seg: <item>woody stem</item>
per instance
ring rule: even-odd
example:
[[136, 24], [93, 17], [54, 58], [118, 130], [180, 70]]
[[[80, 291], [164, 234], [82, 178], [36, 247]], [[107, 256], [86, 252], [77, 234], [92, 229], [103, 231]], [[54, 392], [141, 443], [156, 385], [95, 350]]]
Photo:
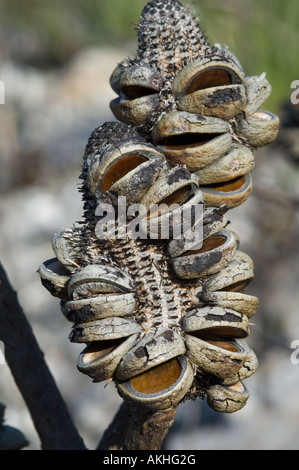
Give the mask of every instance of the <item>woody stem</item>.
[[119, 449], [126, 450], [160, 450], [170, 428], [174, 423], [177, 406], [162, 410], [153, 411], [124, 402], [121, 406], [118, 412], [109, 427], [104, 434], [102, 439], [98, 446], [97, 450], [115, 450]]

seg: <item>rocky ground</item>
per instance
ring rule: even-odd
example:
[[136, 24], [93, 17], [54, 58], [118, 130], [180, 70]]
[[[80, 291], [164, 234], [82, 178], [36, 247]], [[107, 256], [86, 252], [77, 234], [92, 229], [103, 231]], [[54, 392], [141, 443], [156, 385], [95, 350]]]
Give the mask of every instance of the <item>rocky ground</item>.
[[[88, 136], [95, 127], [113, 118], [109, 108], [109, 101], [114, 95], [109, 86], [109, 75], [123, 55], [114, 49], [89, 49], [79, 53], [63, 70], [42, 72], [7, 62], [2, 63], [0, 79], [5, 83], [5, 105], [0, 105], [0, 182], [1, 186], [0, 215], [0, 257], [36, 335], [47, 361], [87, 447], [94, 448], [122, 402], [112, 384], [95, 384], [76, 370], [77, 357], [83, 346], [69, 343], [68, 336], [71, 327], [62, 316], [57, 300], [51, 297], [41, 285], [36, 271], [41, 262], [53, 256], [50, 242], [52, 235], [62, 227], [68, 227], [81, 218], [82, 205], [78, 187], [81, 159]], [[185, 403], [180, 406], [175, 424], [165, 443], [166, 448], [179, 450], [196, 449], [298, 449], [299, 403], [297, 399], [299, 387], [299, 365], [291, 364], [291, 342], [299, 338], [298, 306], [299, 302], [299, 251], [298, 247], [299, 167], [290, 151], [284, 129], [278, 142], [256, 153], [253, 194], [245, 204], [229, 213], [232, 228], [241, 239], [241, 248], [254, 259], [256, 277], [250, 291], [260, 297], [260, 308], [255, 318], [248, 341], [259, 357], [260, 367], [256, 374], [247, 381], [251, 396], [246, 407], [235, 415], [220, 415], [211, 411], [203, 401]], [[6, 365], [0, 365], [0, 400], [6, 404], [6, 423], [21, 429], [30, 441], [29, 449], [39, 449], [39, 442], [24, 403]]]

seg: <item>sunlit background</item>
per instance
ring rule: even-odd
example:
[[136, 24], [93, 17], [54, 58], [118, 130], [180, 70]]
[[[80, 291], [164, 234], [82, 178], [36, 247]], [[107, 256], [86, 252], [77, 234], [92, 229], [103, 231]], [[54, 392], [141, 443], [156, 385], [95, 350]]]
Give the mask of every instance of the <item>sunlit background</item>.
[[[118, 62], [136, 52], [136, 25], [146, 1], [138, 0], [0, 0], [0, 79], [5, 85], [5, 104], [0, 104], [0, 258], [15, 289], [81, 436], [89, 448], [94, 449], [122, 402], [113, 385], [95, 384], [76, 370], [77, 357], [83, 346], [70, 344], [68, 337], [71, 326], [61, 315], [58, 302], [41, 285], [36, 271], [41, 262], [52, 257], [51, 240], [53, 233], [70, 226], [82, 217], [82, 204], [78, 186], [82, 155], [91, 130], [109, 120], [114, 120], [108, 104], [115, 96], [109, 85], [109, 77]], [[299, 366], [291, 363], [291, 343], [299, 338], [299, 252], [298, 248], [299, 168], [299, 109], [290, 103], [291, 83], [299, 78], [298, 54], [299, 38], [299, 4], [297, 0], [194, 0], [192, 7], [201, 19], [201, 24], [210, 43], [226, 44], [239, 59], [247, 75], [259, 75], [265, 71], [274, 91], [263, 107], [278, 114], [282, 123], [280, 135], [276, 143], [255, 152], [254, 189], [250, 198], [240, 207], [229, 212], [231, 227], [241, 239], [241, 249], [253, 258], [255, 265], [255, 279], [249, 291], [260, 298], [260, 309], [254, 318], [248, 342], [257, 354], [260, 364], [259, 370], [246, 382], [251, 394], [246, 408], [233, 415], [220, 415], [209, 409], [204, 401], [188, 402], [179, 407], [175, 424], [165, 443], [166, 449], [298, 449], [299, 415]], [[6, 423], [22, 430], [30, 442], [29, 449], [39, 449], [39, 441], [22, 398], [6, 365], [0, 365], [0, 401], [6, 404]]]

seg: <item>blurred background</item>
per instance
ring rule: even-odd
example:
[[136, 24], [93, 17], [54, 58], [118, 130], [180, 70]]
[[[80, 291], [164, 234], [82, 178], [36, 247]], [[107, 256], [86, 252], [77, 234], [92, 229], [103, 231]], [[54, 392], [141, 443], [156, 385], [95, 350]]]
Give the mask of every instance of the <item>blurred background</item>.
[[[78, 191], [81, 162], [87, 139], [94, 128], [113, 118], [108, 104], [115, 96], [109, 85], [109, 77], [118, 62], [136, 52], [136, 27], [145, 0], [42, 0], [0, 0], [0, 79], [5, 85], [5, 103], [0, 105], [0, 257], [25, 312], [77, 427], [87, 446], [94, 449], [122, 402], [113, 385], [95, 384], [76, 369], [77, 358], [83, 347], [69, 343], [68, 336], [71, 327], [61, 315], [58, 302], [42, 287], [36, 271], [41, 262], [52, 257], [51, 236], [63, 227], [69, 227], [82, 216], [82, 201]], [[260, 306], [248, 342], [257, 354], [260, 364], [259, 370], [247, 382], [251, 395], [246, 407], [232, 416], [214, 413], [204, 401], [188, 402], [179, 407], [175, 423], [165, 443], [165, 448], [178, 450], [197, 449], [298, 449], [299, 415], [299, 366], [291, 363], [292, 342], [299, 339], [299, 251], [298, 246], [299, 224], [299, 108], [290, 104], [291, 83], [299, 78], [298, 55], [299, 33], [299, 2], [295, 0], [194, 0], [192, 7], [197, 12], [210, 43], [226, 44], [238, 57], [247, 75], [259, 75], [265, 71], [274, 91], [263, 107], [279, 115], [282, 124], [279, 137], [274, 144], [255, 152], [254, 189], [251, 197], [240, 207], [229, 212], [231, 227], [241, 238], [241, 249], [251, 256], [255, 264], [255, 280], [248, 291], [260, 298]], [[31, 444], [26, 449], [39, 449], [39, 441], [22, 398], [6, 365], [0, 365], [0, 401], [6, 404], [6, 423], [22, 430]]]

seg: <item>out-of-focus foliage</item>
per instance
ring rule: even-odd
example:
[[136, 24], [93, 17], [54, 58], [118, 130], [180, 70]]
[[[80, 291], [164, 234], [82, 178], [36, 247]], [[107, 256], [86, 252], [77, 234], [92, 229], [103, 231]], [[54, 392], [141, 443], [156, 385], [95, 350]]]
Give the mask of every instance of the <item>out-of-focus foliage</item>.
[[83, 46], [109, 44], [115, 46], [119, 46], [133, 37], [134, 33], [131, 27], [133, 23], [138, 23], [140, 11], [145, 3], [141, 0], [63, 0], [0, 0], [0, 21], [1, 31], [0, 35], [2, 52], [12, 54], [15, 59], [42, 66], [61, 65], [75, 52]]
[[[0, 57], [7, 54], [20, 61], [44, 67], [56, 66], [64, 63], [81, 47], [92, 45], [111, 45], [128, 49], [128, 44], [134, 44], [136, 33], [134, 29], [146, 0], [0, 0], [0, 38], [1, 42]], [[299, 2], [295, 0], [194, 0], [189, 2], [182, 0], [183, 5], [190, 4], [202, 19], [203, 28], [208, 32], [209, 41], [225, 44], [240, 58], [247, 74], [259, 74], [266, 71], [274, 90], [273, 95], [268, 105], [275, 112], [282, 102], [289, 98], [291, 81], [299, 78], [299, 69], [296, 58], [299, 39], [299, 29], [297, 24], [299, 16]]]
[[299, 17], [299, 2], [295, 0], [195, 0], [195, 5], [199, 5], [198, 10], [202, 19], [202, 23], [212, 42], [226, 43], [231, 50], [235, 53], [241, 62], [247, 75], [257, 75], [265, 71], [273, 89], [273, 93], [266, 105], [268, 109], [278, 113], [282, 102], [289, 101], [291, 92], [290, 87], [293, 80], [299, 79], [298, 53], [299, 35], [298, 21]]

